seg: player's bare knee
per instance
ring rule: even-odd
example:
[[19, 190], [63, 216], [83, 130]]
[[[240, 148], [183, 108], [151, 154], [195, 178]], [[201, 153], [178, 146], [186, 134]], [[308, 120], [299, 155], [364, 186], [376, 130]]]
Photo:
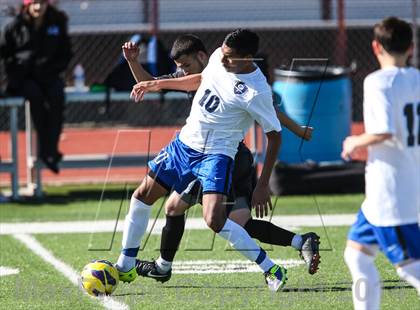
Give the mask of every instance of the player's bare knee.
[[182, 195], [181, 195], [174, 191], [171, 194], [167, 200], [165, 204], [165, 214], [169, 216], [177, 216], [185, 214], [186, 210], [190, 207], [182, 198]]
[[[145, 186], [143, 181], [133, 193], [132, 197], [141, 201], [147, 204], [150, 204], [150, 198], [148, 199], [147, 195], [149, 191]], [[154, 203], [153, 201], [152, 203]]]
[[181, 204], [176, 204], [172, 202], [165, 204], [165, 214], [169, 216], [178, 216], [184, 214], [187, 208]]
[[224, 212], [220, 212], [220, 208], [214, 205], [215, 206], [207, 206], [204, 210], [204, 219], [206, 223], [209, 228], [216, 232], [218, 232], [222, 229], [224, 225], [226, 220], [226, 216]]
[[151, 178], [152, 177], [146, 176], [142, 181], [141, 183], [134, 192], [132, 196], [133, 197], [139, 200], [148, 205], [152, 205], [158, 199], [167, 193], [167, 190], [160, 185]]
[[169, 204], [165, 204], [165, 214], [169, 216], [174, 216], [178, 215], [177, 212], [176, 206], [174, 204], [170, 203]]
[[216, 214], [210, 214], [206, 216], [204, 218], [208, 227], [217, 233], [221, 231], [225, 223], [225, 222], [222, 217], [221, 217]]

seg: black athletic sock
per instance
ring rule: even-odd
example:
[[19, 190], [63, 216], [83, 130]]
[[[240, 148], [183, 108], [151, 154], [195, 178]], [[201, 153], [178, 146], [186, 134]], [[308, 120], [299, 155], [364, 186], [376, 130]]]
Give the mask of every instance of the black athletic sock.
[[162, 230], [161, 239], [160, 253], [162, 258], [167, 261], [172, 262], [174, 258], [180, 242], [182, 238], [184, 232], [185, 222], [185, 215], [173, 216], [166, 215], [166, 224]]
[[296, 233], [291, 232], [280, 227], [276, 226], [270, 222], [266, 221], [250, 219], [245, 225], [244, 228], [248, 233], [251, 237], [257, 239], [262, 242], [274, 245], [287, 246], [291, 246], [292, 240]]

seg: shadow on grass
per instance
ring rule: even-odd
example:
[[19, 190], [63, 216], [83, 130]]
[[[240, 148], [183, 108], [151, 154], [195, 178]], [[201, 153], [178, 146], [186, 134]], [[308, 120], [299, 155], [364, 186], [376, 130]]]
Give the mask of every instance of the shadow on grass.
[[[327, 285], [307, 287], [286, 287], [281, 290], [283, 292], [290, 293], [313, 292], [317, 293], [332, 292], [351, 291], [352, 282], [339, 282], [332, 285]], [[161, 289], [175, 290], [180, 289], [197, 289], [224, 290], [226, 289], [235, 290], [252, 289], [264, 291], [268, 289], [264, 286], [259, 285], [251, 286], [210, 286], [206, 284], [208, 283], [203, 283], [203, 285], [163, 285], [158, 288]], [[411, 286], [410, 286], [399, 280], [387, 280], [383, 282], [383, 289], [387, 290], [402, 289], [415, 289]], [[134, 292], [133, 293], [115, 294], [112, 296], [126, 296], [139, 295], [143, 295], [146, 293]]]
[[124, 293], [116, 294], [112, 294], [112, 297], [118, 297], [135, 296], [144, 296], [148, 294], [139, 292], [134, 292], [132, 293]]
[[82, 184], [79, 189], [73, 189], [62, 191], [54, 191], [50, 193], [48, 192], [42, 197], [23, 197], [18, 201], [11, 201], [6, 204], [14, 204], [18, 205], [22, 207], [33, 207], [45, 205], [49, 204], [60, 205], [66, 205], [66, 204], [78, 202], [78, 201], [85, 202], [89, 200], [93, 200], [97, 201], [101, 199], [101, 198], [109, 200], [120, 200], [130, 196], [133, 191], [134, 191], [135, 187], [126, 188], [125, 185], [121, 185], [121, 188], [117, 188], [107, 189], [103, 192], [101, 188], [93, 189], [84, 189]]

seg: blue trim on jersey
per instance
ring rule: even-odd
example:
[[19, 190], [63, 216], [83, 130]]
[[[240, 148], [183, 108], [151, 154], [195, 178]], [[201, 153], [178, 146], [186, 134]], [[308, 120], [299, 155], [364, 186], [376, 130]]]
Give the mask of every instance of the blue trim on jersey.
[[377, 244], [385, 255], [393, 264], [397, 264], [408, 259], [420, 259], [420, 229], [417, 223], [397, 226], [384, 227], [372, 225], [366, 218], [361, 210], [359, 210], [356, 221], [352, 226], [348, 234], [348, 239], [363, 244], [370, 245]]
[[180, 141], [178, 137], [169, 144], [152, 160], [148, 162], [149, 167], [154, 174], [161, 185], [168, 189], [173, 189], [179, 193], [183, 192], [193, 180], [197, 179], [201, 182], [203, 193], [210, 192], [227, 195], [230, 189], [233, 161], [229, 156], [221, 154], [205, 154], [192, 149]]

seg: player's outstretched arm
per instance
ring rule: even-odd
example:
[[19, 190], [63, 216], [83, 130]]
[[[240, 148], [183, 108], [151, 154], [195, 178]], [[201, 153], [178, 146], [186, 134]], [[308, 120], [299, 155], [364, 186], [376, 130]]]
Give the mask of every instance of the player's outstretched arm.
[[347, 137], [343, 142], [343, 147], [342, 151], [341, 156], [344, 160], [349, 160], [361, 149], [370, 145], [380, 143], [388, 139], [392, 138], [392, 134], [388, 133], [380, 134], [373, 134], [363, 133], [365, 134], [351, 136]]
[[307, 141], [311, 140], [312, 138], [313, 127], [305, 126], [300, 126], [291, 119], [284, 113], [276, 109], [277, 116], [282, 126], [286, 127], [288, 129], [292, 132], [297, 136]]
[[155, 78], [147, 72], [141, 65], [138, 61], [139, 51], [140, 53], [139, 47], [133, 42], [125, 42], [122, 46], [123, 55], [125, 59], [126, 59], [131, 71], [133, 76], [137, 82], [153, 80]]
[[254, 190], [251, 203], [253, 208], [255, 208], [257, 217], [263, 217], [264, 215], [268, 215], [268, 208], [272, 209], [271, 199], [269, 185], [269, 181], [274, 165], [276, 161], [281, 142], [281, 133], [276, 131], [273, 131], [266, 133], [267, 141], [266, 157], [265, 158], [261, 175]]
[[131, 94], [131, 98], [133, 98], [136, 102], [141, 101], [143, 97], [146, 92], [156, 92], [164, 89], [169, 90], [193, 91], [197, 90], [201, 83], [201, 74], [193, 74], [182, 77], [170, 79], [153, 80], [149, 81], [141, 82], [134, 85]]

